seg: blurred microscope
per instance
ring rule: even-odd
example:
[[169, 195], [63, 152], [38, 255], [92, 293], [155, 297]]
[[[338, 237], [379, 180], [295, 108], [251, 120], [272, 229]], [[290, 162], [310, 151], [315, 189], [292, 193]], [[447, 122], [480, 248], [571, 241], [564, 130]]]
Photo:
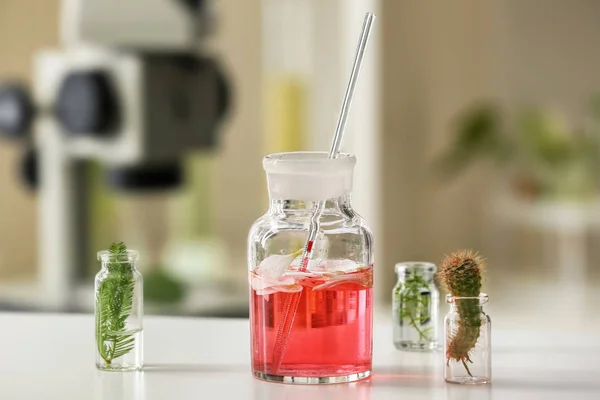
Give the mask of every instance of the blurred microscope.
[[205, 45], [214, 23], [209, 0], [63, 0], [61, 7], [61, 49], [39, 51], [35, 56], [32, 96], [23, 86], [16, 84], [0, 84], [0, 132], [10, 139], [21, 140], [26, 148], [22, 162], [23, 177], [36, 188], [38, 201], [39, 261], [39, 294], [45, 308], [52, 310], [69, 309], [75, 303], [74, 292], [94, 250], [90, 245], [89, 197], [85, 164], [92, 161], [101, 163], [107, 187], [119, 191], [153, 192], [170, 190], [181, 186], [185, 180], [184, 158], [192, 152], [216, 149], [220, 127], [229, 107], [228, 83], [219, 64]]

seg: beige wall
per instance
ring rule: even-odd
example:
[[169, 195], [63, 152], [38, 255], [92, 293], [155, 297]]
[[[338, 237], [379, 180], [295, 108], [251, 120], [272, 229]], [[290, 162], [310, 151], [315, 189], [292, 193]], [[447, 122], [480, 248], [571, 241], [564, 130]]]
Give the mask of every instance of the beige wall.
[[398, 261], [421, 260], [439, 261], [445, 252], [451, 251], [455, 247], [477, 245], [482, 203], [480, 195], [485, 186], [480, 174], [473, 173], [453, 185], [444, 185], [433, 177], [431, 163], [433, 158], [447, 142], [449, 122], [456, 111], [471, 101], [490, 93], [486, 86], [491, 60], [486, 40], [489, 36], [485, 3], [478, 0], [461, 0], [452, 2], [422, 2], [402, 1], [384, 2], [383, 19], [383, 124], [384, 216], [384, 258], [389, 276], [393, 276], [393, 264]]
[[[21, 186], [17, 176], [17, 164], [20, 159], [22, 148], [18, 143], [10, 143], [0, 139], [0, 278], [33, 273], [36, 262], [35, 204], [33, 196]], [[32, 69], [32, 53], [40, 47], [55, 45], [58, 35], [57, 20], [58, 0], [0, 0], [0, 82], [13, 78], [29, 81]]]
[[[492, 0], [464, 0], [429, 2], [404, 0], [384, 1], [382, 15], [383, 114], [384, 224], [384, 262], [388, 267], [387, 276], [392, 280], [394, 262], [412, 259], [441, 260], [443, 254], [461, 247], [476, 248], [494, 261], [496, 241], [503, 239], [492, 235], [487, 207], [489, 195], [497, 176], [485, 166], [473, 169], [449, 185], [435, 180], [431, 170], [431, 161], [449, 142], [455, 115], [476, 100], [496, 98], [514, 106], [533, 102], [563, 112], [574, 124], [578, 123], [590, 94], [600, 89], [600, 54], [597, 50], [600, 34], [597, 18], [600, 13], [600, 2], [592, 0], [563, 1], [559, 0], [514, 0], [499, 2]], [[527, 262], [541, 264], [541, 250], [536, 233], [514, 230], [511, 245], [504, 248], [503, 260], [520, 269]], [[495, 269], [504, 268], [506, 264], [496, 265]]]
[[[248, 231], [252, 223], [266, 210], [267, 204], [265, 179], [262, 167], [262, 157], [265, 152], [262, 130], [262, 100], [261, 17], [261, 0], [222, 0], [218, 2], [221, 21], [216, 41], [217, 49], [222, 53], [233, 82], [233, 103], [232, 118], [227, 124], [218, 158], [218, 172], [216, 177], [217, 195], [218, 232], [226, 240], [233, 267], [236, 271], [246, 271], [246, 243]], [[245, 272], [241, 275], [246, 279]]]

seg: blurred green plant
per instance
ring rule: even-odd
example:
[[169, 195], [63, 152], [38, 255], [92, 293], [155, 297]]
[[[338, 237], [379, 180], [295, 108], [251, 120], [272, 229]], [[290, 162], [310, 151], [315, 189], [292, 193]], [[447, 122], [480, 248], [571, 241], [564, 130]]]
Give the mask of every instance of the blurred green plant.
[[144, 275], [144, 297], [146, 301], [157, 303], [172, 304], [182, 301], [186, 293], [186, 288], [182, 282], [169, 274], [161, 267], [156, 267]]
[[478, 105], [468, 110], [459, 117], [453, 141], [448, 149], [437, 161], [436, 166], [445, 178], [454, 178], [477, 161], [489, 160], [496, 166], [515, 173], [513, 182], [519, 194], [537, 198], [545, 197], [582, 200], [598, 194], [600, 179], [600, 96], [595, 96], [589, 104], [589, 116], [583, 130], [570, 131], [556, 115], [537, 108], [522, 109], [514, 118], [509, 118], [498, 105], [491, 103]]

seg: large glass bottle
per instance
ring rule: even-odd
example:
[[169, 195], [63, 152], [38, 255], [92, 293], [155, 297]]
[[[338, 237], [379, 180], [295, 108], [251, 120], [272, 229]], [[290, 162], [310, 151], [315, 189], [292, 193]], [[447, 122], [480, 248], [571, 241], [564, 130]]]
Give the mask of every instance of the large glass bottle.
[[[368, 377], [371, 373], [372, 358], [373, 278], [373, 238], [369, 226], [351, 207], [352, 176], [356, 160], [353, 155], [343, 154], [337, 159], [328, 159], [326, 153], [306, 152], [270, 154], [264, 158], [263, 165], [267, 174], [270, 202], [269, 210], [254, 223], [250, 231], [248, 253], [252, 358], [252, 369], [255, 376], [268, 381], [295, 383], [329, 383], [354, 381]], [[320, 230], [314, 245], [314, 254], [305, 271], [301, 266], [302, 250], [308, 235], [308, 228], [316, 206], [320, 201], [325, 201], [325, 207], [319, 220]]]
[[95, 280], [95, 304], [96, 364], [97, 368], [102, 370], [125, 371], [138, 370], [142, 368], [143, 360], [143, 283], [142, 276], [135, 267], [138, 259], [138, 251], [130, 250], [116, 254], [112, 251], [105, 250], [98, 253], [98, 258], [101, 262], [102, 267]]

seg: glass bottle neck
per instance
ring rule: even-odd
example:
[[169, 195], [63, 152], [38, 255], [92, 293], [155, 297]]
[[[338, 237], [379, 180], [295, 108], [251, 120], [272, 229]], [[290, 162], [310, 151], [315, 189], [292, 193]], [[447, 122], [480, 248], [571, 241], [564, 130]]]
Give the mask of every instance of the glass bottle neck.
[[134, 262], [123, 262], [113, 263], [115, 262], [102, 261], [101, 266], [102, 270], [111, 272], [112, 271], [120, 271], [129, 270], [133, 271], [136, 270], [136, 263]]
[[[290, 200], [271, 199], [269, 210], [278, 212], [293, 211], [312, 211], [316, 210], [320, 202], [316, 201]], [[323, 210], [332, 209], [351, 209], [351, 195], [349, 194], [340, 197], [327, 199], [324, 204]]]
[[430, 272], [426, 272], [425, 271], [421, 272], [410, 272], [398, 273], [397, 280], [398, 283], [405, 283], [406, 281], [410, 281], [415, 279], [417, 277], [421, 278], [424, 281], [429, 284], [433, 284], [434, 278], [434, 274]]
[[434, 276], [436, 269], [435, 264], [427, 262], [415, 261], [407, 261], [403, 262], [397, 263], [394, 268], [398, 278], [398, 283], [404, 283], [408, 281], [417, 281], [422, 283], [433, 284]]
[[485, 293], [480, 293], [479, 296], [465, 297], [452, 296], [451, 294], [446, 294], [446, 301], [450, 307], [450, 313], [472, 312], [475, 310], [479, 310], [480, 313], [483, 312], [483, 305], [488, 303], [489, 299], [488, 295]]
[[478, 299], [466, 299], [464, 300], [458, 301], [454, 303], [449, 304], [450, 306], [450, 313], [459, 313], [461, 309], [467, 308], [470, 310], [476, 310], [480, 313], [483, 313], [484, 311], [483, 305], [479, 303]]

